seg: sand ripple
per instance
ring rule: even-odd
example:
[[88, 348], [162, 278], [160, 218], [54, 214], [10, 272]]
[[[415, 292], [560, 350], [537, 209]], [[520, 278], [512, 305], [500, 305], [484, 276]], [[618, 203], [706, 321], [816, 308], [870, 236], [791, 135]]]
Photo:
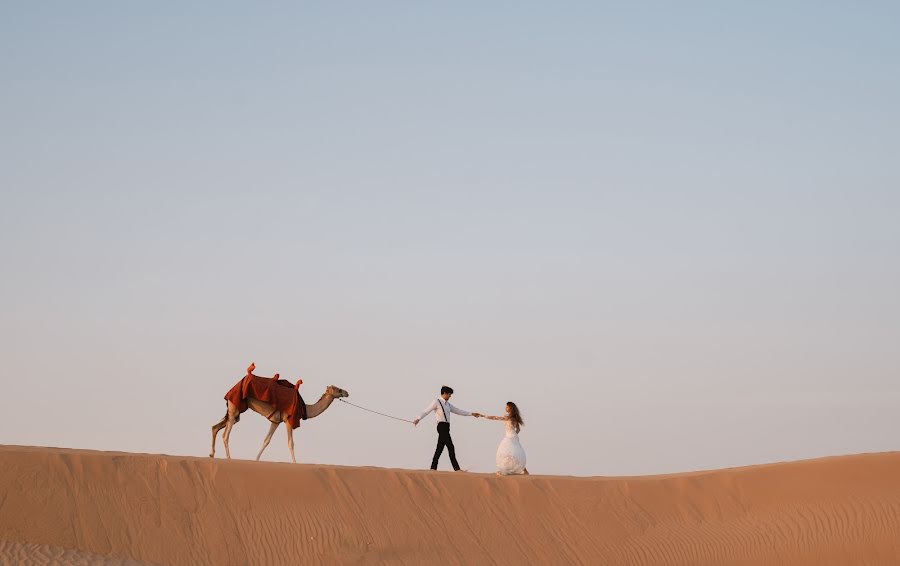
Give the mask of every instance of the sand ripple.
[[98, 555], [83, 551], [58, 547], [52, 545], [4, 541], [0, 540], [0, 565], [35, 566], [127, 566], [146, 565], [150, 563], [127, 559], [115, 558]]

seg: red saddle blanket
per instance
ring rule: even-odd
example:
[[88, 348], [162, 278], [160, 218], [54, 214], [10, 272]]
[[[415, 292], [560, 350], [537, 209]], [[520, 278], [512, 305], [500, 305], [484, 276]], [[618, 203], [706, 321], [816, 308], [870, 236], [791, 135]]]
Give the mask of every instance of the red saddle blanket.
[[247, 397], [251, 397], [273, 406], [288, 417], [287, 421], [294, 429], [300, 426], [300, 420], [306, 420], [306, 406], [299, 392], [298, 388], [286, 380], [256, 376], [249, 373], [228, 391], [224, 398], [238, 408], [241, 414], [248, 409]]

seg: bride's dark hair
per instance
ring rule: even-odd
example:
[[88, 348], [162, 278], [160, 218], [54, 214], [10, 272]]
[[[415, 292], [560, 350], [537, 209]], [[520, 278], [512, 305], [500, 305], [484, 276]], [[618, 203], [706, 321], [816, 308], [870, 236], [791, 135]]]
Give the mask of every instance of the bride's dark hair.
[[514, 402], [507, 402], [506, 406], [508, 406], [510, 410], [509, 415], [509, 419], [513, 424], [518, 434], [524, 422], [522, 418], [519, 410], [517, 406]]

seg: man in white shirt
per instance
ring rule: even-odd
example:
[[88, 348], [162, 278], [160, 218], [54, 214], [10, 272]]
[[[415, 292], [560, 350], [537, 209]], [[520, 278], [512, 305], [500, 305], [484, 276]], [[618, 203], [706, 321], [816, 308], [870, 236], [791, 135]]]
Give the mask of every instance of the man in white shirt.
[[460, 471], [460, 467], [456, 459], [455, 450], [450, 434], [449, 413], [453, 413], [464, 416], [473, 416], [477, 418], [483, 416], [479, 413], [472, 413], [457, 408], [448, 402], [453, 393], [453, 389], [447, 386], [442, 386], [440, 398], [433, 401], [413, 422], [415, 427], [430, 411], [435, 413], [437, 423], [438, 441], [431, 466], [431, 470], [437, 470], [438, 462], [445, 446], [447, 446], [451, 463], [455, 471]]

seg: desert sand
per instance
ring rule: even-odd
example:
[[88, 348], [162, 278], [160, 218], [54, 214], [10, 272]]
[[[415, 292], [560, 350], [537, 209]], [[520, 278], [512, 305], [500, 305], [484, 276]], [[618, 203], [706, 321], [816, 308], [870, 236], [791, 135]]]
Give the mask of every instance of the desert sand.
[[710, 471], [643, 477], [497, 477], [492, 475], [275, 463], [33, 447], [0, 446], [0, 562], [7, 564], [167, 564], [178, 565], [273, 564], [501, 564], [713, 565], [750, 564], [816, 565], [900, 564], [900, 453], [868, 454]]

